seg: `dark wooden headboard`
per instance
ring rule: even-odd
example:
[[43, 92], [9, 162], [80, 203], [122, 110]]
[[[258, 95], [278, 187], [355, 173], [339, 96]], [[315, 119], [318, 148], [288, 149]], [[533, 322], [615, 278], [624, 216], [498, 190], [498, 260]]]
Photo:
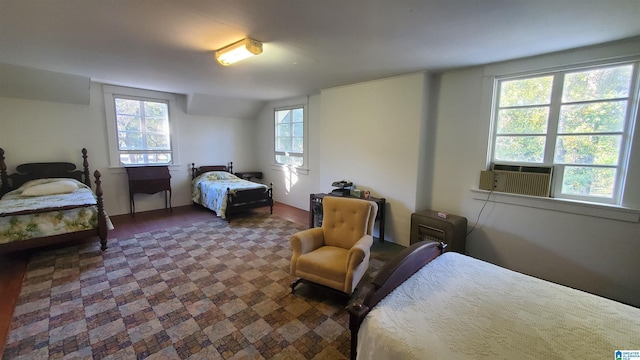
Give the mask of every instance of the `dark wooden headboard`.
[[213, 171], [225, 171], [233, 174], [233, 162], [230, 162], [229, 165], [218, 165], [200, 166], [196, 168], [194, 163], [190, 164], [192, 165], [192, 179], [194, 179], [198, 176], [206, 172]]
[[371, 309], [379, 303], [384, 298], [407, 279], [428, 263], [443, 253], [446, 247], [444, 243], [425, 240], [414, 244], [402, 251], [383, 267], [372, 281], [373, 288], [367, 293], [363, 302], [357, 301], [348, 305], [346, 308], [350, 316], [349, 325], [351, 336], [351, 359], [356, 360], [357, 338], [359, 329], [362, 322]]
[[4, 154], [4, 150], [0, 148], [0, 197], [7, 192], [16, 189], [26, 182], [37, 179], [52, 178], [72, 178], [82, 182], [91, 188], [91, 183], [87, 152], [86, 148], [82, 148], [83, 170], [77, 170], [76, 165], [68, 162], [55, 162], [27, 163], [16, 166], [16, 173], [11, 174], [7, 174]]

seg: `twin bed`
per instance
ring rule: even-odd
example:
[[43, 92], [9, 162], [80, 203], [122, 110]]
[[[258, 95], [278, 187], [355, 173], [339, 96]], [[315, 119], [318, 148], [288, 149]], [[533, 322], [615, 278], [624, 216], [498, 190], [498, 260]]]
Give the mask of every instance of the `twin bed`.
[[617, 350], [640, 350], [640, 309], [591, 294], [519, 273], [454, 252], [444, 252], [443, 244], [435, 242], [420, 242], [411, 246], [382, 269], [372, 282], [374, 287], [366, 296], [363, 302], [349, 304], [352, 359], [613, 359]]
[[272, 185], [268, 186], [242, 179], [233, 174], [233, 162], [228, 165], [216, 165], [196, 167], [192, 162], [192, 201], [213, 211], [220, 217], [229, 221], [235, 215], [250, 209], [265, 207], [269, 206], [271, 214], [273, 211]]
[[4, 253], [51, 245], [76, 240], [89, 239], [95, 236], [99, 236], [102, 250], [107, 249], [107, 231], [113, 227], [104, 210], [100, 171], [96, 170], [93, 174], [95, 178], [95, 193], [91, 188], [91, 181], [86, 149], [82, 149], [83, 169], [78, 171], [75, 164], [67, 162], [26, 163], [16, 167], [16, 172], [12, 174], [7, 173], [4, 150], [0, 148], [0, 253]]
[[[68, 162], [52, 162], [30, 163], [18, 165], [15, 173], [8, 174], [4, 150], [0, 148], [0, 253], [12, 252], [77, 240], [89, 239], [95, 236], [99, 236], [102, 251], [107, 248], [107, 231], [114, 228], [104, 210], [101, 174], [97, 169], [94, 173], [95, 181], [95, 193], [91, 188], [91, 181], [86, 149], [82, 149], [82, 170], [77, 170], [75, 164]], [[192, 167], [193, 183], [193, 201], [215, 211], [217, 215], [228, 220], [236, 214], [250, 209], [269, 206], [272, 214], [273, 206], [272, 187], [240, 179], [232, 174], [232, 166], [216, 165], [214, 166]]]

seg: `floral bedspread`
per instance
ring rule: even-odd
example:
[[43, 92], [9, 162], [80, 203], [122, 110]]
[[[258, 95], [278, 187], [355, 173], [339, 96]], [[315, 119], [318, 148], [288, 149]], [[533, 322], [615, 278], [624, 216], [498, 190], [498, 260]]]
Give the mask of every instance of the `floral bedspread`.
[[77, 206], [96, 205], [96, 199], [91, 189], [86, 188], [80, 188], [70, 193], [51, 195], [28, 197], [22, 197], [17, 190], [6, 194], [0, 201], [0, 216], [4, 216], [10, 214], [22, 211], [28, 211], [62, 207], [69, 206]]
[[[0, 244], [40, 237], [92, 229], [98, 227], [98, 213], [95, 196], [91, 189], [84, 187], [67, 194], [48, 195], [33, 197], [20, 197], [20, 191], [8, 192], [0, 201]], [[24, 211], [39, 211], [43, 211], [16, 215], [12, 214]], [[107, 229], [114, 229], [112, 224], [107, 216]], [[61, 210], [55, 210], [70, 205], [79, 207]]]
[[227, 197], [227, 187], [233, 193], [239, 190], [245, 190], [249, 189], [264, 188], [266, 192], [269, 188], [265, 185], [241, 179], [233, 175], [229, 174], [222, 176], [217, 172], [208, 172], [196, 177], [192, 182], [192, 200], [196, 203], [200, 204], [213, 211], [220, 217], [226, 219]]

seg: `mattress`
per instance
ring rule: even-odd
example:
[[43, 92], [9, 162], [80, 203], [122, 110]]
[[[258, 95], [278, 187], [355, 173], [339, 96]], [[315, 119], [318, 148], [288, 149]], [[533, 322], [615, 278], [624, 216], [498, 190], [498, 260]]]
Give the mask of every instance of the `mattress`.
[[[26, 197], [21, 196], [21, 191], [8, 192], [0, 201], [0, 244], [29, 239], [49, 236], [92, 229], [98, 227], [98, 212], [95, 195], [90, 188], [82, 185], [71, 193]], [[107, 229], [112, 230], [113, 225], [107, 216]]]
[[613, 359], [616, 350], [640, 349], [640, 309], [574, 289], [515, 272], [457, 253], [447, 252], [426, 265], [380, 302], [365, 318], [359, 331], [357, 353], [359, 359]]

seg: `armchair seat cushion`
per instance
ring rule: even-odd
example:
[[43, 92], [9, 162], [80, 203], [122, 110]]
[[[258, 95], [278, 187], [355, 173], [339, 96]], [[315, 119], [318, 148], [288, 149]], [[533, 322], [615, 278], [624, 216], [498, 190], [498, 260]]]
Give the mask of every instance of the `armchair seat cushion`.
[[349, 250], [333, 246], [324, 246], [316, 250], [299, 256], [297, 264], [296, 273], [300, 276], [315, 282], [322, 283], [326, 281], [339, 284], [343, 284], [347, 271], [346, 267]]

